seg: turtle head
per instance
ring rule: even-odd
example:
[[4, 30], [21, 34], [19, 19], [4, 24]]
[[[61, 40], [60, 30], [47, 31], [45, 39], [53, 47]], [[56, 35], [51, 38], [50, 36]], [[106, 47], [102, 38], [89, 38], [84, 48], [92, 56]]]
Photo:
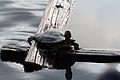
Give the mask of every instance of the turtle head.
[[71, 32], [67, 30], [67, 32], [66, 30], [64, 34], [65, 40], [70, 40], [71, 36]]

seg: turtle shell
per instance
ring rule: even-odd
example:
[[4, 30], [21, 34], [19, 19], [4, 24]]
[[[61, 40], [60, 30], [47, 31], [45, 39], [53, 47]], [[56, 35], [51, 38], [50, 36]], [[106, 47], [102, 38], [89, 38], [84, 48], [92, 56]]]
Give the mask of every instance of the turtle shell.
[[64, 37], [63, 33], [58, 30], [54, 29], [49, 29], [51, 30], [48, 30], [41, 34], [35, 36], [36, 41], [40, 42], [41, 43], [55, 43], [60, 42], [64, 40], [65, 40]]

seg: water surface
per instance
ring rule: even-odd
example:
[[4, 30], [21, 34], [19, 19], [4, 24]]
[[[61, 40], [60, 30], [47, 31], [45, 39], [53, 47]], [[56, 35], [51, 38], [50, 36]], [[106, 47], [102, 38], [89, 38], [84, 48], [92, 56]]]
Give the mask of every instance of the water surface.
[[[120, 5], [119, 6], [120, 1], [118, 0], [76, 0], [76, 3], [75, 8], [71, 14], [71, 16], [67, 26], [72, 31], [74, 39], [75, 38], [80, 43], [81, 47], [92, 48], [116, 49], [120, 49], [120, 35], [119, 28], [120, 22], [119, 24], [120, 18], [120, 9], [119, 11]], [[27, 42], [26, 41], [29, 36], [34, 35], [36, 31], [46, 6], [48, 1], [46, 0], [0, 0], [0, 48], [4, 45], [14, 45], [25, 46], [29, 46]], [[23, 68], [21, 65], [15, 63], [11, 63], [7, 62], [8, 63], [2, 62], [0, 60], [0, 80], [65, 80], [64, 75], [65, 71], [63, 70], [54, 70], [44, 69], [41, 71], [30, 73], [24, 73]], [[120, 71], [120, 65], [118, 64], [106, 64], [86, 63], [77, 63], [72, 67], [73, 73], [73, 80], [97, 80], [98, 76], [102, 73], [107, 69], [112, 68], [114, 68]]]

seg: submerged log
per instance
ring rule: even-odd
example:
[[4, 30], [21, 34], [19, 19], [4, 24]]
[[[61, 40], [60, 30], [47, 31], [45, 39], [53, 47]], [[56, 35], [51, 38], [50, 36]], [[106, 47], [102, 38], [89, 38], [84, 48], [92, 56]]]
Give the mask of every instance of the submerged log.
[[[73, 66], [75, 62], [86, 62], [101, 63], [119, 63], [120, 61], [120, 51], [110, 50], [99, 50], [89, 49], [85, 48], [87, 49], [81, 49], [77, 51], [71, 50], [62, 50], [58, 51], [55, 59], [53, 65], [52, 63], [53, 68], [58, 69], [65, 69], [70, 66]], [[42, 66], [39, 64], [31, 63], [27, 63], [27, 65], [25, 61], [24, 61], [28, 53], [28, 48], [15, 47], [11, 46], [4, 46], [1, 50], [1, 60], [3, 61], [7, 61], [19, 63], [23, 65], [24, 67], [25, 72], [31, 72], [40, 70], [45, 67], [47, 66]], [[50, 58], [49, 61], [51, 60], [52, 61]], [[36, 57], [35, 59], [37, 59]]]

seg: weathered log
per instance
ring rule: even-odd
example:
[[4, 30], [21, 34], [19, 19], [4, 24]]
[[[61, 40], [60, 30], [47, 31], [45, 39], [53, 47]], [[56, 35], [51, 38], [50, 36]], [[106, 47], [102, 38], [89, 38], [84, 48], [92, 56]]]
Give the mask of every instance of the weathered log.
[[27, 57], [29, 47], [25, 47], [21, 46], [23, 47], [19, 46], [7, 46], [9, 45], [5, 46], [2, 47], [0, 55], [2, 55], [0, 57], [1, 61], [8, 62], [8, 61], [11, 62], [15, 62], [23, 65], [25, 73], [26, 72], [31, 72], [40, 70], [43, 68], [41, 66], [33, 63], [26, 63], [25, 61], [26, 55]]
[[[60, 50], [58, 51], [55, 59], [53, 65], [52, 63], [53, 68], [58, 69], [65, 69], [70, 66], [74, 65], [75, 62], [87, 62], [102, 63], [119, 63], [120, 61], [120, 51], [110, 50], [101, 50], [89, 49], [85, 48], [87, 49], [81, 49], [77, 51], [71, 50]], [[15, 47], [11, 46], [4, 46], [1, 50], [1, 60], [3, 61], [7, 61], [19, 63], [23, 65], [24, 67], [25, 72], [31, 72], [40, 70], [44, 67], [46, 66], [42, 66], [34, 63], [27, 63], [24, 61], [26, 56], [27, 56], [27, 49], [29, 48], [24, 48], [13, 46]]]
[[1, 54], [0, 52], [1, 56], [1, 60], [4, 61], [16, 62], [17, 63], [24, 64], [25, 59], [27, 55], [27, 50], [30, 48], [26, 47], [14, 46], [3, 46], [1, 50]]
[[[45, 11], [40, 24], [37, 30], [36, 34], [40, 34], [44, 32], [46, 30], [53, 28], [63, 30], [65, 29], [67, 21], [69, 17], [69, 15], [73, 8], [74, 4], [74, 1], [76, 0], [49, 0], [48, 6], [47, 7]], [[44, 62], [44, 58], [38, 53], [40, 53], [38, 49], [37, 48], [37, 43], [34, 41], [32, 41], [32, 44], [30, 48], [27, 56], [25, 60], [26, 64], [29, 63], [30, 65], [30, 63], [34, 64], [35, 62], [35, 64], [43, 66], [43, 65], [46, 66], [48, 65], [44, 63], [47, 63], [45, 62]]]
[[87, 49], [81, 49], [76, 51], [72, 50], [60, 50], [57, 54], [55, 62], [53, 66], [55, 67], [53, 68], [60, 69], [64, 69], [68, 67], [69, 66], [75, 65], [73, 64], [76, 62], [85, 62], [100, 63], [119, 63], [120, 61], [120, 51], [116, 50], [118, 51], [112, 50], [103, 50], [91, 49], [85, 48]]

